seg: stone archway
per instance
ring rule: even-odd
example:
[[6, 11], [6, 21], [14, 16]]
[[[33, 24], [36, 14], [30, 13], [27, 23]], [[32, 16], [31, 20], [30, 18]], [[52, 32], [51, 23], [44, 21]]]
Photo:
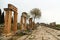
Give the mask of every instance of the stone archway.
[[8, 4], [8, 8], [4, 8], [5, 13], [6, 11], [5, 19], [5, 23], [4, 32], [2, 32], [6, 35], [10, 35], [11, 31], [11, 22], [12, 10], [14, 12], [14, 16], [13, 27], [13, 32], [15, 33], [17, 30], [17, 16], [18, 12], [17, 14], [17, 8], [11, 4]]

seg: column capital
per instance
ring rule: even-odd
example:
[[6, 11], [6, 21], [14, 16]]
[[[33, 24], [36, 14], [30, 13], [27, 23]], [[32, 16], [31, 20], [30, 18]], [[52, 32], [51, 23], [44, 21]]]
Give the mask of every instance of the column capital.
[[4, 8], [5, 11], [12, 11], [12, 10], [8, 8]]

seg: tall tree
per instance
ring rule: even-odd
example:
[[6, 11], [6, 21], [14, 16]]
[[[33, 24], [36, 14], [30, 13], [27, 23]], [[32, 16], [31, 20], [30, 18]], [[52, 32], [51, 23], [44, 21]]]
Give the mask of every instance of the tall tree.
[[0, 25], [1, 23], [1, 8], [0, 10]]
[[1, 23], [4, 23], [4, 11], [1, 16]]
[[0, 17], [1, 15], [1, 8], [0, 10]]
[[40, 8], [35, 8], [30, 11], [30, 12], [34, 19], [34, 23], [35, 21], [36, 18], [40, 18], [41, 16], [41, 10], [38, 9]]

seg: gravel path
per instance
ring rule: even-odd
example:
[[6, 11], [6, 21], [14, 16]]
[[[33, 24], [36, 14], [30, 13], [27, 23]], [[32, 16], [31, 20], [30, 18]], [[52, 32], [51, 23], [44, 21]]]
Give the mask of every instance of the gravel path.
[[18, 40], [60, 40], [60, 36], [58, 35], [60, 35], [60, 31], [46, 27], [42, 26], [39, 26], [37, 29], [32, 32], [32, 34], [23, 36], [17, 39]]

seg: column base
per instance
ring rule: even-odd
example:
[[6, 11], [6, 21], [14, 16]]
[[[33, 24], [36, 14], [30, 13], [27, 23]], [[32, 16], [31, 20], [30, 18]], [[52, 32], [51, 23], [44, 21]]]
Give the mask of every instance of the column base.
[[8, 33], [10, 34], [1, 34], [6, 37], [12, 36], [12, 33]]

